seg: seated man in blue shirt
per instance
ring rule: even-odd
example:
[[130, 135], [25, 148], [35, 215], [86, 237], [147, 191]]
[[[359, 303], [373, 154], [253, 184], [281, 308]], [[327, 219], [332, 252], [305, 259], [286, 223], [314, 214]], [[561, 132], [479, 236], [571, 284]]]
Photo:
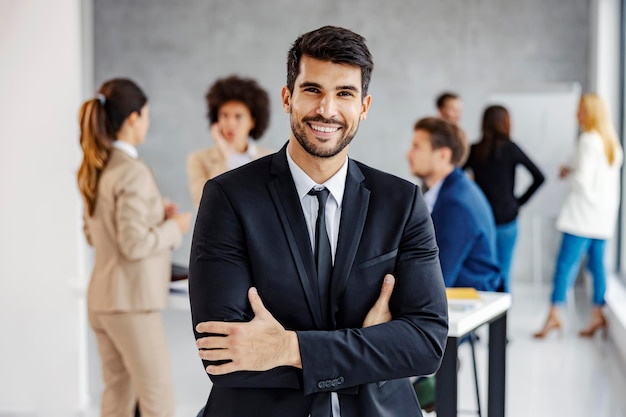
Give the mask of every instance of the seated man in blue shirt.
[[496, 291], [502, 289], [503, 281], [497, 262], [495, 241], [496, 237], [495, 221], [487, 199], [477, 185], [467, 177], [459, 167], [464, 161], [468, 148], [464, 132], [455, 125], [438, 118], [423, 118], [415, 124], [412, 144], [407, 154], [411, 172], [423, 180], [426, 191], [424, 196], [433, 221], [443, 275], [446, 287], [470, 287], [484, 291]]

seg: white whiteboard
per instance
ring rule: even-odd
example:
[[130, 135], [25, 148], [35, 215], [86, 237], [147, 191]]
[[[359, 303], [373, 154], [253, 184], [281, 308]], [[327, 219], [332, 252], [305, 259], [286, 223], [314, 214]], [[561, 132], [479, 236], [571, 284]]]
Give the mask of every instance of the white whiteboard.
[[[490, 92], [486, 105], [500, 104], [507, 108], [511, 117], [512, 138], [542, 171], [546, 178], [543, 185], [526, 205], [521, 208], [518, 220], [519, 233], [511, 272], [512, 286], [517, 280], [532, 281], [551, 280], [556, 256], [560, 242], [560, 233], [555, 230], [555, 221], [567, 192], [567, 183], [558, 179], [559, 166], [568, 162], [578, 133], [576, 114], [582, 87], [577, 83], [560, 83], [527, 88], [505, 89]], [[524, 168], [518, 168], [516, 175], [516, 194], [519, 195], [531, 183], [531, 177]]]

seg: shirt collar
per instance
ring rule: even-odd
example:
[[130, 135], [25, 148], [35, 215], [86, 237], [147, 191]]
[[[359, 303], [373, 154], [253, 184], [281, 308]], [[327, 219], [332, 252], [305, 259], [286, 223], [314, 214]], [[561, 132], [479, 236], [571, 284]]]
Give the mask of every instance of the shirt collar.
[[424, 200], [430, 213], [432, 213], [433, 209], [438, 197], [438, 195], [442, 186], [443, 182], [445, 178], [440, 180], [430, 188], [424, 194]]
[[135, 159], [139, 158], [138, 157], [138, 153], [135, 147], [129, 143], [119, 140], [117, 140], [113, 142], [113, 147], [122, 151], [130, 156]]
[[248, 143], [247, 149], [245, 153], [252, 159], [255, 159], [257, 154], [257, 149], [255, 145], [252, 141], [253, 140], [249, 140]]
[[341, 168], [330, 178], [322, 184], [318, 184], [309, 177], [295, 162], [290, 155], [289, 148], [286, 151], [288, 164], [295, 184], [298, 196], [301, 200], [313, 188], [322, 186], [326, 187], [337, 202], [338, 207], [341, 207], [344, 193], [348, 166], [348, 159], [347, 157]]

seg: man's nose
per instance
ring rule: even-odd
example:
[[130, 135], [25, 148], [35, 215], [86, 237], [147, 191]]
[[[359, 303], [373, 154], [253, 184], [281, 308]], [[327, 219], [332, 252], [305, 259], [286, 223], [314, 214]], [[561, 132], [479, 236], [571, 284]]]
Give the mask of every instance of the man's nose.
[[336, 102], [334, 96], [330, 95], [325, 95], [320, 99], [319, 106], [317, 112], [320, 115], [328, 119], [336, 116], [337, 108]]

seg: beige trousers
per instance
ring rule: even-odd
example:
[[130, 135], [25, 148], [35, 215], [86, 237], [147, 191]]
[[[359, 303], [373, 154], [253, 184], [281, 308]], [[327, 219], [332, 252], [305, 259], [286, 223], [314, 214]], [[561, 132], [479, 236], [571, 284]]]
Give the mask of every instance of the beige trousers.
[[124, 313], [100, 313], [89, 311], [90, 324], [96, 335], [99, 352], [101, 357], [104, 388], [101, 405], [101, 417], [129, 417], [134, 415], [134, 409], [138, 400], [142, 417], [173, 417], [175, 413], [174, 392], [171, 373], [168, 345], [160, 311]]

